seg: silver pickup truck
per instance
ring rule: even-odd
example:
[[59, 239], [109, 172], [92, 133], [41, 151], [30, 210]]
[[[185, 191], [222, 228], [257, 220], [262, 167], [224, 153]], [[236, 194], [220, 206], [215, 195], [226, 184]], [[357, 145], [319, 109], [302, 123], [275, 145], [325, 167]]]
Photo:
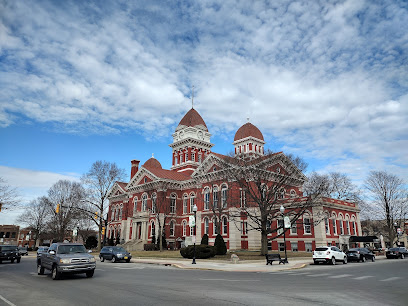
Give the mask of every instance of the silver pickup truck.
[[53, 243], [46, 253], [42, 253], [37, 259], [37, 271], [39, 275], [42, 275], [46, 269], [51, 271], [52, 279], [56, 280], [60, 278], [62, 274], [69, 273], [75, 274], [78, 273], [85, 273], [88, 278], [93, 277], [96, 266], [95, 259], [96, 258], [87, 252], [86, 248], [81, 244], [73, 243]]

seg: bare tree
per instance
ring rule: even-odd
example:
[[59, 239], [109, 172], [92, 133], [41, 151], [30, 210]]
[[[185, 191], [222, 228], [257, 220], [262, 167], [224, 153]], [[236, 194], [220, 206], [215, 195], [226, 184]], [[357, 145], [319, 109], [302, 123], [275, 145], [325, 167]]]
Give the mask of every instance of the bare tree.
[[23, 213], [17, 218], [17, 222], [25, 224], [34, 231], [35, 237], [35, 245], [37, 245], [37, 241], [41, 240], [43, 232], [45, 232], [48, 223], [50, 219], [50, 213], [47, 198], [45, 197], [40, 197], [30, 202], [25, 208]]
[[[255, 230], [261, 232], [261, 255], [267, 254], [268, 234], [283, 229], [283, 223], [275, 228], [271, 227], [272, 221], [282, 219], [280, 212], [281, 205], [285, 205], [285, 213], [291, 216], [291, 223], [295, 223], [314, 202], [317, 197], [321, 192], [309, 197], [301, 197], [288, 201], [284, 194], [285, 190], [288, 186], [296, 186], [300, 188], [303, 184], [306, 178], [291, 160], [281, 153], [269, 153], [264, 156], [250, 158], [238, 156], [234, 157], [230, 156], [224, 159], [223, 167], [223, 174], [227, 177], [232, 189], [236, 190], [235, 195], [229, 199], [228, 204], [236, 210], [230, 210], [230, 217], [236, 223], [240, 222], [242, 216], [245, 216], [249, 221], [247, 230]], [[277, 157], [279, 156], [281, 162], [286, 165], [286, 170], [279, 167], [272, 169], [270, 167], [278, 162]]]
[[48, 195], [44, 200], [48, 209], [49, 214], [51, 214], [51, 219], [48, 225], [49, 229], [55, 234], [58, 241], [63, 241], [68, 234], [77, 224], [80, 216], [79, 211], [85, 197], [85, 191], [81, 184], [65, 180], [60, 180], [51, 187], [48, 191]]
[[120, 168], [114, 163], [103, 161], [95, 161], [92, 165], [90, 170], [82, 176], [81, 180], [87, 189], [87, 197], [88, 209], [82, 212], [94, 221], [98, 228], [98, 252], [101, 248], [102, 228], [104, 225], [104, 215], [106, 214], [108, 207], [108, 193], [116, 182], [117, 181], [122, 181], [125, 175], [125, 170]]
[[168, 218], [171, 212], [170, 209], [172, 198], [167, 196], [167, 190], [166, 183], [162, 181], [162, 185], [158, 191], [153, 191], [151, 195], [152, 199], [152, 210], [151, 210], [155, 217], [156, 223], [158, 227], [158, 236], [156, 239], [159, 246], [160, 252], [163, 251], [163, 245], [162, 240], [165, 235], [165, 226]]
[[16, 208], [16, 207], [20, 200], [16, 188], [13, 188], [7, 184], [6, 180], [4, 180], [1, 176], [0, 178], [0, 211], [5, 210]]
[[379, 220], [384, 220], [388, 237], [391, 245], [395, 239], [396, 234], [394, 226], [403, 227], [408, 214], [408, 203], [407, 192], [404, 181], [395, 175], [382, 171], [371, 171], [365, 181], [365, 187], [369, 192], [369, 205], [371, 214]]

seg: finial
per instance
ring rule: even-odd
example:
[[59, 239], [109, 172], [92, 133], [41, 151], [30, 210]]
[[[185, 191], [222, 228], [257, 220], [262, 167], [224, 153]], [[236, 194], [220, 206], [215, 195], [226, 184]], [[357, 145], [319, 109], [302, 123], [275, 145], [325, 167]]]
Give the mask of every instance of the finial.
[[194, 107], [194, 84], [192, 87], [192, 110]]
[[247, 121], [250, 122], [250, 118], [248, 117], [247, 116]]
[[152, 158], [154, 158], [154, 153], [152, 153]]

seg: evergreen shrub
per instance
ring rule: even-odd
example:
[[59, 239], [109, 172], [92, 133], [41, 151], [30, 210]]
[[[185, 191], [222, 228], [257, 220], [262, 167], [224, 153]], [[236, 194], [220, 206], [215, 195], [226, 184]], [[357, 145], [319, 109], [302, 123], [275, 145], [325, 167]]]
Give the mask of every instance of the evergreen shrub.
[[201, 245], [208, 245], [208, 235], [206, 234], [204, 234], [201, 241]]
[[[198, 259], [204, 259], [208, 258], [216, 256], [215, 255], [215, 250], [213, 246], [205, 245], [196, 245], [196, 254], [195, 258]], [[194, 245], [190, 245], [190, 246], [180, 249], [180, 253], [182, 257], [192, 259], [194, 255]]]
[[223, 238], [220, 233], [216, 237], [214, 245], [215, 249], [216, 255], [225, 255], [227, 252], [227, 248]]

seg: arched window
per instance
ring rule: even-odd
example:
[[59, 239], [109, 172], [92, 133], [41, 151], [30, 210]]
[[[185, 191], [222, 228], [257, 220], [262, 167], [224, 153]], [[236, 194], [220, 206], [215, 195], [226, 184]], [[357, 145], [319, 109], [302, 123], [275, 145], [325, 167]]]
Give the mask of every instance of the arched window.
[[210, 195], [210, 191], [208, 187], [206, 189], [205, 187], [204, 194], [204, 210], [209, 210]]
[[350, 235], [350, 224], [349, 217], [350, 216], [346, 215], [346, 222], [345, 220], [346, 226], [346, 235]]
[[194, 230], [195, 229], [194, 226], [190, 226], [190, 236], [194, 236], [195, 235]]
[[223, 235], [227, 235], [228, 233], [228, 221], [226, 217], [223, 217], [222, 219]]
[[339, 214], [339, 219], [340, 231], [340, 235], [344, 235], [344, 231], [343, 218], [342, 214]]
[[147, 195], [145, 194], [143, 194], [142, 199], [142, 211], [146, 211], [147, 209]]
[[120, 206], [119, 216], [119, 220], [122, 220], [123, 209], [123, 205]]
[[206, 218], [204, 220], [204, 234], [210, 235], [209, 234], [209, 220], [210, 219]]
[[282, 188], [277, 192], [277, 199], [284, 199], [285, 195], [285, 190], [286, 189]]
[[325, 220], [325, 229], [326, 235], [330, 235], [330, 232], [329, 219], [328, 215], [325, 215], [324, 222]]
[[190, 213], [191, 213], [195, 212], [193, 210], [195, 202], [195, 195], [196, 194], [192, 193], [190, 195]]
[[303, 218], [304, 232], [304, 234], [311, 234], [311, 220], [309, 215], [307, 214], [305, 214]]
[[183, 197], [183, 214], [186, 214], [187, 213], [188, 203], [188, 198], [187, 194], [184, 194]]
[[221, 190], [221, 199], [222, 207], [225, 208], [227, 207], [227, 187], [226, 185], [222, 185]]
[[290, 196], [291, 198], [295, 198], [296, 196], [296, 191], [293, 189], [291, 189], [290, 192]]
[[170, 197], [170, 213], [174, 213], [172, 214], [176, 213], [176, 195], [174, 194], [173, 193]]
[[175, 234], [175, 222], [172, 220], [170, 223], [170, 236], [174, 236]]
[[218, 207], [218, 188], [219, 187], [215, 186], [213, 188], [213, 207], [216, 208]]
[[176, 155], [175, 157], [175, 165], [179, 164], [178, 163], [178, 159]]
[[337, 235], [337, 224], [336, 215], [333, 215], [332, 218], [332, 226], [333, 234], [336, 235]]
[[151, 237], [155, 236], [155, 225], [154, 221], [151, 221], [151, 225], [150, 230], [151, 228], [150, 235]]
[[184, 220], [183, 219], [182, 226], [182, 235], [185, 237], [186, 236], [187, 222]]
[[151, 211], [154, 215], [156, 213], [157, 197], [156, 193], [155, 192], [152, 196], [152, 209]]

